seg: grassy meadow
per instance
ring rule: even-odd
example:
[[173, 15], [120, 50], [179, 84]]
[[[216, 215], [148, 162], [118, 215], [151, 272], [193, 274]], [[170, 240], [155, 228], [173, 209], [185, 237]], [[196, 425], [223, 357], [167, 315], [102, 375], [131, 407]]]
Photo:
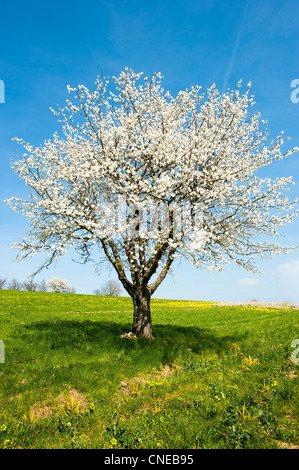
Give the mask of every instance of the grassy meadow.
[[299, 336], [299, 310], [232, 306], [218, 306], [211, 302], [179, 301], [153, 299], [151, 304], [154, 339], [120, 338], [132, 329], [132, 302], [129, 298], [13, 291], [1, 290], [0, 295], [0, 339], [5, 343], [5, 363], [0, 363], [0, 448], [123, 448], [178, 449], [293, 448], [299, 446], [298, 420], [298, 365], [291, 361], [291, 342]]

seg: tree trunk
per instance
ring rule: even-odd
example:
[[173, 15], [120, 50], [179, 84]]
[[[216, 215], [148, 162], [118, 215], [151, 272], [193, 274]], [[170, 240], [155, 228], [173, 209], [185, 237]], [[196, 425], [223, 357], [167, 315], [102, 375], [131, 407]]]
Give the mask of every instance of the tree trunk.
[[133, 333], [138, 337], [144, 336], [148, 338], [152, 338], [152, 326], [151, 322], [150, 301], [151, 296], [149, 290], [145, 289], [136, 293], [133, 297], [134, 312], [133, 323]]

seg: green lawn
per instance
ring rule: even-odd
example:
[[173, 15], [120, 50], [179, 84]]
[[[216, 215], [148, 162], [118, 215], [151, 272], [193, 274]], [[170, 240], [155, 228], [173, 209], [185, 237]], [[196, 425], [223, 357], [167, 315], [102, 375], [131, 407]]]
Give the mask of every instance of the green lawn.
[[0, 292], [0, 338], [5, 343], [5, 363], [0, 363], [0, 448], [187, 448], [290, 448], [299, 445], [298, 428], [298, 365], [291, 361], [291, 342], [299, 336], [298, 310], [243, 307], [220, 307], [208, 302], [152, 300], [153, 340], [120, 338], [132, 329], [132, 303], [130, 298], [114, 298], [83, 295], [4, 291]]

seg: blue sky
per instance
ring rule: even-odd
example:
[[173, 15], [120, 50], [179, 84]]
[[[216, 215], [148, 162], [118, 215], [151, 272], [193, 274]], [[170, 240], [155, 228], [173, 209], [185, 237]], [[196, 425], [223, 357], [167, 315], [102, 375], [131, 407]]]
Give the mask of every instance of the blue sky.
[[[0, 9], [0, 78], [5, 84], [5, 103], [0, 103], [0, 276], [25, 280], [40, 262], [38, 258], [20, 262], [14, 261], [15, 253], [9, 243], [23, 239], [28, 221], [10, 210], [2, 201], [11, 196], [26, 196], [26, 189], [10, 167], [10, 159], [16, 159], [20, 149], [11, 138], [20, 137], [36, 146], [52, 136], [58, 125], [49, 108], [62, 105], [68, 96], [66, 86], [82, 83], [90, 87], [103, 66], [105, 76], [117, 75], [127, 66], [148, 76], [159, 70], [164, 77], [163, 85], [173, 93], [197, 84], [205, 88], [215, 82], [220, 91], [235, 87], [241, 77], [245, 83], [251, 81], [256, 103], [255, 110], [261, 112], [263, 118], [269, 120], [269, 128], [274, 138], [282, 130], [293, 139], [285, 145], [285, 149], [299, 144], [299, 104], [291, 101], [291, 81], [299, 78], [299, 35], [298, 28], [299, 6], [298, 1], [254, 0], [246, 2], [231, 0], [122, 1], [70, 0], [45, 2], [1, 0]], [[299, 302], [299, 249], [291, 256], [285, 255], [257, 263], [263, 275], [254, 275], [232, 265], [219, 273], [202, 271], [183, 263], [177, 265], [175, 271], [176, 277], [169, 276], [156, 292], [155, 297], [168, 298], [225, 301], [249, 301], [254, 298], [261, 301]], [[71, 253], [39, 276], [37, 280], [58, 276], [68, 279], [78, 292], [90, 294], [108, 278], [116, 278], [114, 272], [103, 270], [101, 274], [96, 274], [91, 264], [81, 265], [73, 261]], [[296, 184], [290, 195], [299, 196], [299, 153], [266, 170], [271, 177], [292, 175]], [[298, 245], [299, 219], [284, 231], [286, 245]]]

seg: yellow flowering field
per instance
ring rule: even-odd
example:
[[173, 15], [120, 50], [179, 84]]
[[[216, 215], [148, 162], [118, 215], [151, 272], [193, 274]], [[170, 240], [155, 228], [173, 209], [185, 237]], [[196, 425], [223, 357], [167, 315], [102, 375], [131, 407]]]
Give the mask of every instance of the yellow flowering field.
[[0, 339], [5, 348], [4, 360], [0, 364], [0, 448], [119, 448], [182, 449], [229, 448], [295, 448], [299, 446], [298, 431], [298, 354], [292, 345], [298, 334], [298, 309], [257, 308], [246, 306], [223, 306], [208, 302], [152, 299], [153, 338], [128, 339], [124, 334], [132, 330], [133, 305], [130, 298], [12, 291], [0, 290]]

